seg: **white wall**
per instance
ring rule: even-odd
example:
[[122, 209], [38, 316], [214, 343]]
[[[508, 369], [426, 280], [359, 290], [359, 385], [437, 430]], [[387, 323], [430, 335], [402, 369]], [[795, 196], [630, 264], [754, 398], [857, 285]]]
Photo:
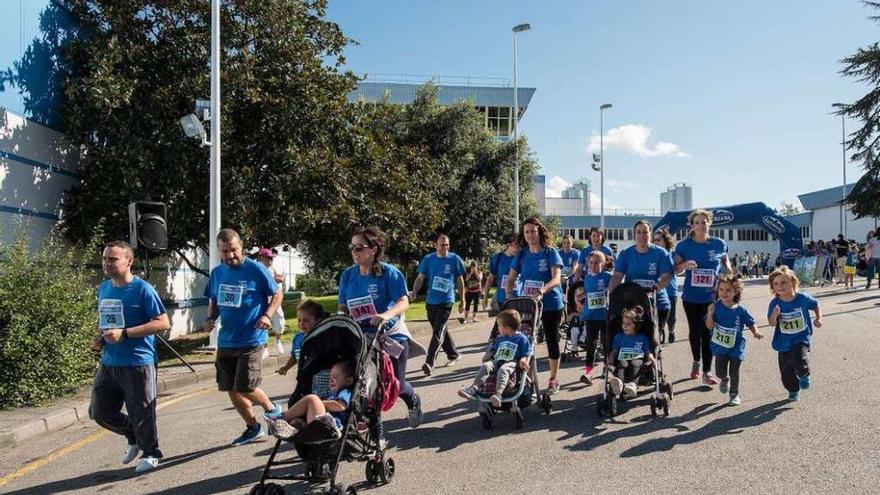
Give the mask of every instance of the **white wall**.
[[[812, 239], [817, 240], [832, 240], [837, 238], [838, 234], [842, 233], [840, 229], [840, 211], [838, 206], [829, 207], [813, 210], [812, 223]], [[877, 219], [871, 218], [855, 219], [849, 210], [847, 210], [848, 215], [847, 220], [847, 238], [856, 240], [860, 242], [864, 242], [868, 231], [875, 229], [878, 225]]]

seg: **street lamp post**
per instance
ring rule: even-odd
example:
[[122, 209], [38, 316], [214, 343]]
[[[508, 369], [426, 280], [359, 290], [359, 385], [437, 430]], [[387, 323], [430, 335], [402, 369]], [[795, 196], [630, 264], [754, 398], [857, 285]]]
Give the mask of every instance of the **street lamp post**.
[[514, 143], [514, 208], [515, 212], [514, 219], [515, 220], [514, 231], [518, 231], [520, 223], [520, 193], [519, 180], [518, 157], [518, 134], [517, 132], [519, 115], [518, 102], [518, 34], [531, 29], [530, 24], [524, 23], [513, 27], [514, 43], [514, 86], [513, 99], [514, 97], [513, 110], [512, 131]]
[[847, 229], [846, 206], [846, 139], [845, 116], [842, 111], [848, 106], [841, 103], [834, 103], [832, 107], [839, 109], [841, 117], [842, 141], [842, 163], [843, 181], [841, 189], [840, 222], [840, 227], [839, 232], [843, 234], [846, 239], [847, 237]]
[[210, 154], [209, 233], [209, 270], [219, 264], [219, 255], [216, 243], [216, 236], [220, 229], [221, 217], [221, 137], [220, 128], [221, 122], [220, 97], [220, 8], [221, 0], [211, 0], [211, 58], [210, 79], [211, 93], [210, 97], [211, 105], [211, 144]]
[[605, 226], [604, 190], [604, 123], [603, 119], [605, 110], [612, 108], [612, 103], [601, 104], [600, 109], [600, 226], [604, 232]]

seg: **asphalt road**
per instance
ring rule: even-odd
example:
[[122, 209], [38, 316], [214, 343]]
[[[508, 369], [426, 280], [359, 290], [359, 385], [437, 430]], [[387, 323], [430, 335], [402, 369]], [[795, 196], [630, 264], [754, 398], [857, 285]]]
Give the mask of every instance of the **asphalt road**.
[[[493, 431], [483, 431], [474, 407], [460, 400], [455, 391], [473, 377], [488, 330], [487, 320], [455, 334], [464, 353], [457, 367], [439, 367], [432, 378], [421, 377], [421, 357], [410, 363], [410, 378], [423, 398], [426, 422], [414, 431], [406, 425], [404, 406], [398, 405], [385, 420], [398, 474], [388, 486], [358, 488], [372, 494], [423, 494], [495, 492], [528, 493], [552, 490], [556, 493], [630, 492], [683, 493], [875, 493], [880, 482], [880, 398], [878, 384], [880, 353], [880, 290], [809, 289], [818, 297], [826, 315], [823, 328], [816, 330], [811, 357], [814, 383], [796, 404], [787, 402], [769, 340], [750, 340], [741, 383], [742, 406], [730, 407], [721, 393], [687, 378], [692, 361], [686, 339], [666, 347], [664, 357], [667, 374], [677, 393], [668, 418], [651, 418], [645, 397], [632, 402], [615, 421], [599, 420], [594, 412], [599, 386], [586, 387], [578, 382], [579, 368], [571, 363], [561, 371], [562, 391], [553, 397], [554, 410], [548, 417], [532, 406], [526, 410], [523, 430], [514, 431], [512, 417], [497, 416]], [[118, 463], [126, 441], [91, 424], [72, 427], [0, 455], [0, 493], [21, 494], [65, 493], [88, 494], [245, 494], [256, 481], [273, 443], [267, 440], [241, 447], [227, 446], [243, 426], [223, 393], [194, 388], [160, 399], [160, 442], [166, 457], [159, 470], [137, 477], [132, 466]], [[763, 323], [769, 297], [765, 281], [750, 283], [743, 304]], [[281, 403], [293, 386], [292, 377], [271, 376], [263, 387]], [[364, 482], [363, 464], [346, 464], [339, 479], [347, 484]], [[306, 493], [307, 485], [287, 484], [288, 493]], [[679, 338], [687, 336], [686, 323], [680, 311]], [[546, 384], [546, 367], [542, 362], [539, 375]]]

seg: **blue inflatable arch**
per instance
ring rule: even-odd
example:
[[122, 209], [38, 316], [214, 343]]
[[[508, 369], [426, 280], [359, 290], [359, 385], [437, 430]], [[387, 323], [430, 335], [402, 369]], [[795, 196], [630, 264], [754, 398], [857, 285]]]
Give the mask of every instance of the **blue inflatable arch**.
[[[743, 225], [755, 225], [764, 229], [775, 239], [779, 241], [783, 261], [788, 265], [792, 265], [795, 259], [802, 255], [804, 251], [803, 239], [799, 228], [770, 208], [765, 203], [757, 202], [732, 206], [705, 208], [713, 213], [712, 227]], [[669, 211], [659, 220], [655, 229], [664, 228], [670, 232], [674, 233], [688, 228], [687, 218], [691, 211]]]

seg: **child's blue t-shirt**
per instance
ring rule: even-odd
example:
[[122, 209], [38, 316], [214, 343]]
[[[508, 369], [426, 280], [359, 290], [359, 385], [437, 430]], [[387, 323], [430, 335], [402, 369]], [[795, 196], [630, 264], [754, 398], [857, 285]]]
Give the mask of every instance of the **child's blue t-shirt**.
[[[494, 275], [496, 288], [495, 299], [500, 306], [506, 300], [506, 283], [510, 267], [516, 255], [508, 256], [505, 252], [501, 252], [494, 255], [490, 261], [490, 272]], [[517, 283], [515, 290], [519, 291]]]
[[618, 352], [617, 360], [629, 361], [630, 360], [644, 357], [651, 352], [651, 345], [650, 341], [646, 335], [639, 333], [628, 335], [623, 332], [615, 334], [612, 344], [612, 349]]
[[738, 305], [734, 308], [728, 308], [720, 300], [714, 303], [715, 308], [713, 317], [716, 325], [712, 330], [711, 347], [713, 356], [725, 356], [744, 361], [746, 342], [745, 330], [755, 324], [754, 318], [742, 305]]
[[580, 255], [580, 251], [576, 249], [571, 249], [567, 254], [564, 250], [560, 250], [559, 253], [563, 263], [562, 270], [562, 277], [565, 278], [569, 277], [573, 272], [574, 265], [578, 262]]
[[423, 257], [418, 266], [418, 273], [426, 277], [427, 291], [426, 304], [451, 304], [455, 302], [456, 281], [465, 274], [464, 262], [457, 254], [450, 252], [442, 258], [435, 252]]
[[812, 320], [808, 311], [818, 309], [818, 302], [810, 295], [799, 291], [792, 302], [785, 302], [777, 297], [770, 301], [767, 313], [768, 319], [776, 306], [780, 306], [780, 314], [776, 325], [772, 342], [772, 348], [779, 352], [788, 352], [795, 344], [805, 344], [808, 348], [811, 344], [811, 336], [813, 332]]
[[582, 320], [606, 320], [607, 315], [608, 299], [607, 289], [612, 275], [608, 271], [603, 271], [596, 274], [587, 274], [584, 280], [584, 296], [583, 309], [581, 315]]
[[344, 422], [347, 417], [347, 412], [351, 399], [352, 391], [348, 388], [343, 388], [336, 392], [332, 392], [332, 391], [322, 398], [322, 400], [330, 400], [340, 402], [345, 405], [345, 411], [339, 412], [331, 412], [330, 414], [334, 417], [337, 427], [338, 428], [342, 428]]
[[[346, 306], [352, 318], [357, 321], [365, 334], [376, 334], [377, 328], [369, 323], [372, 316], [386, 311], [395, 305], [396, 301], [408, 294], [405, 277], [399, 269], [389, 263], [381, 262], [382, 274], [377, 276], [371, 271], [362, 276], [358, 265], [351, 266], [342, 273], [339, 284], [338, 302]], [[405, 334], [395, 333], [389, 337], [399, 341], [407, 340]], [[396, 325], [400, 318], [396, 316], [390, 320], [391, 325]]]
[[847, 254], [845, 265], [846, 263], [846, 266], [856, 266], [855, 258], [854, 253], [851, 252]]
[[[670, 253], [666, 249], [649, 243], [647, 252], [643, 253], [638, 252], [635, 246], [631, 246], [621, 252], [615, 263], [615, 271], [625, 274], [625, 281], [636, 283], [649, 289], [660, 280], [663, 275], [668, 273], [672, 275], [673, 265]], [[657, 290], [657, 310], [667, 310], [672, 307], [666, 290]]]
[[[98, 289], [99, 327], [102, 330], [130, 328], [144, 324], [161, 315], [167, 313], [155, 289], [147, 282], [136, 276], [131, 282], [122, 287], [114, 287], [111, 280], [105, 280]], [[130, 337], [115, 343], [104, 342], [101, 360], [103, 366], [129, 367], [156, 364], [157, 358], [154, 334], [142, 337]]]
[[506, 362], [518, 360], [531, 354], [531, 344], [528, 338], [522, 333], [518, 331], [514, 335], [510, 336], [504, 335], [499, 335], [492, 344], [491, 350], [494, 362]]
[[303, 341], [305, 337], [305, 332], [300, 332], [295, 334], [292, 341], [290, 355], [295, 361], [299, 362], [300, 351], [301, 351]]
[[[517, 272], [521, 281], [520, 295], [528, 296], [540, 290], [544, 284], [548, 283], [552, 277], [552, 266], [562, 267], [562, 260], [556, 248], [542, 248], [536, 253], [532, 253], [527, 247], [520, 250], [514, 259], [511, 268]], [[557, 285], [543, 296], [544, 311], [557, 311], [563, 308], [561, 288]]]
[[721, 261], [728, 252], [727, 244], [721, 239], [712, 236], [704, 242], [700, 243], [689, 237], [679, 242], [674, 249], [674, 255], [685, 261], [694, 261], [698, 264], [696, 269], [685, 270], [685, 280], [682, 295], [682, 301], [698, 303], [708, 303], [713, 300], [716, 281], [721, 267]]

